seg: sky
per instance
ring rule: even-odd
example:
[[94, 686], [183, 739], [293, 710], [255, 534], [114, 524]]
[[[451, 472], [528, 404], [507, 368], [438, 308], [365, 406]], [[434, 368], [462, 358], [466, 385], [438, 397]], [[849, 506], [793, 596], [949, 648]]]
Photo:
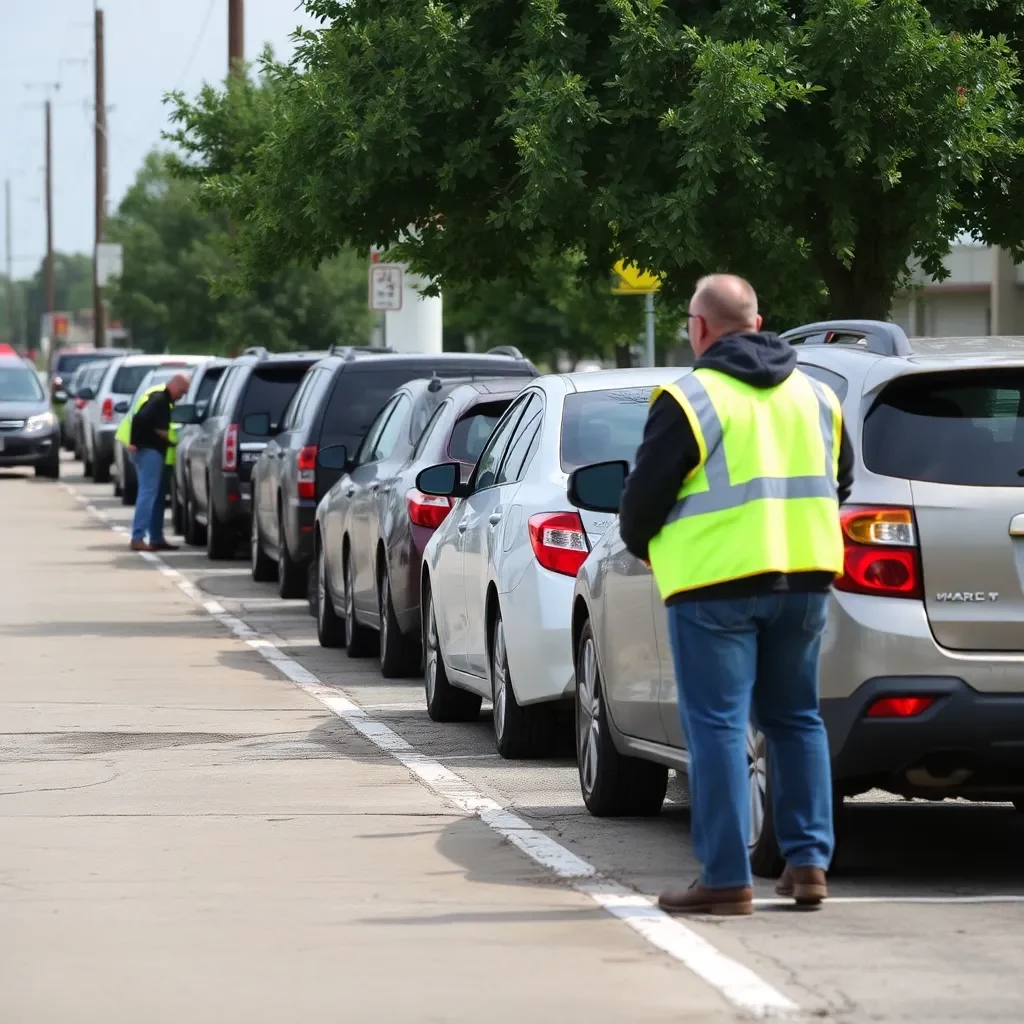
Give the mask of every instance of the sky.
[[[44, 104], [48, 84], [60, 82], [60, 89], [51, 92], [53, 131], [54, 246], [59, 251], [92, 253], [94, 237], [93, 46], [93, 0], [0, 0], [0, 178], [11, 181], [12, 246], [14, 278], [30, 277], [45, 253], [44, 164]], [[169, 126], [163, 94], [178, 88], [193, 96], [205, 82], [222, 81], [227, 71], [227, 0], [99, 0], [104, 13], [108, 120], [108, 210], [113, 213], [150, 149], [162, 145], [161, 132]], [[279, 58], [290, 57], [294, 28], [315, 26], [297, 0], [247, 0], [245, 7], [245, 54], [253, 60], [268, 41]]]

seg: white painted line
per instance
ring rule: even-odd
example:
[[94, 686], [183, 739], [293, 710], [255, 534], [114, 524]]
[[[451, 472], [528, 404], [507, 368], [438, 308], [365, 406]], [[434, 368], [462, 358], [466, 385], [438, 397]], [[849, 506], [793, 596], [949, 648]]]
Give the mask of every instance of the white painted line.
[[[622, 921], [650, 943], [690, 969], [735, 1006], [758, 1018], [798, 1015], [801, 1007], [744, 965], [727, 956], [679, 920], [661, 912], [650, 898], [599, 875], [595, 867], [482, 792], [437, 760], [418, 752], [411, 744], [384, 723], [374, 720], [340, 687], [323, 683], [317, 676], [291, 658], [244, 621], [224, 611], [220, 603], [208, 599], [183, 577], [176, 585], [233, 634], [242, 639], [297, 686], [378, 747], [396, 759], [431, 790], [467, 814], [473, 815], [540, 865]], [[154, 553], [138, 553], [169, 579], [175, 572]]]
[[[948, 905], [1020, 904], [1024, 904], [1024, 895], [1000, 894], [936, 897], [895, 896], [829, 897], [828, 904], [853, 905], [859, 904]], [[760, 898], [754, 900], [756, 906], [792, 906], [792, 901], [773, 898]]]

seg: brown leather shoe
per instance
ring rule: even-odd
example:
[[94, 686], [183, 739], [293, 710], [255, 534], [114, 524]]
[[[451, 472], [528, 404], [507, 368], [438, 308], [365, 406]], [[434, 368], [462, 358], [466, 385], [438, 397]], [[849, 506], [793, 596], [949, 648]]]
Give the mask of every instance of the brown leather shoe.
[[752, 889], [748, 887], [724, 888], [709, 888], [696, 881], [687, 888], [671, 887], [662, 892], [658, 901], [659, 908], [669, 914], [708, 914], [734, 916], [740, 916], [752, 914], [754, 910]]
[[775, 887], [776, 894], [785, 898], [793, 898], [799, 907], [817, 909], [828, 896], [827, 880], [825, 870], [815, 867], [793, 867], [787, 866]]
[[151, 550], [159, 552], [175, 551], [179, 551], [179, 546], [170, 543], [166, 541], [161, 541], [151, 545]]
[[151, 552], [155, 549], [151, 545], [144, 541], [138, 541], [132, 540], [130, 546], [132, 551], [141, 552]]

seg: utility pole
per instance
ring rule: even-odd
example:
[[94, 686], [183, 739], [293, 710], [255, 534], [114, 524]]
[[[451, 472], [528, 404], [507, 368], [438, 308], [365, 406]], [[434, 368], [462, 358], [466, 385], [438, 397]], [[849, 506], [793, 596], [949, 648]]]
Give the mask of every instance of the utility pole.
[[93, 269], [94, 278], [94, 343], [96, 348], [106, 347], [105, 312], [103, 301], [103, 291], [100, 279], [99, 254], [104, 233], [106, 210], [107, 182], [107, 126], [105, 92], [104, 11], [96, 7], [94, 11], [95, 31], [95, 119], [94, 123], [95, 149], [95, 239]]
[[15, 324], [14, 301], [12, 244], [11, 209], [11, 184], [9, 178], [5, 182], [5, 235], [6, 279], [7, 329], [7, 342], [13, 344], [15, 338]]
[[53, 329], [52, 319], [55, 309], [54, 259], [53, 242], [52, 167], [52, 156], [51, 101], [48, 97], [45, 102], [45, 200], [47, 245], [45, 269], [45, 311], [50, 317], [49, 331]]
[[242, 76], [245, 57], [244, 50], [244, 0], [228, 0], [228, 69], [230, 75]]

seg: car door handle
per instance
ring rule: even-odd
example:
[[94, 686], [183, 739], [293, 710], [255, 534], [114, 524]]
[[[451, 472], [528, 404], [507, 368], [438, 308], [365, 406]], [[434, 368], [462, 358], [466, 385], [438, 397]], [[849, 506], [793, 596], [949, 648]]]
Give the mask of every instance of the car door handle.
[[1024, 536], [1024, 513], [1015, 516], [1010, 520], [1009, 531], [1010, 536]]
[[500, 521], [502, 517], [502, 513], [493, 513], [488, 516], [488, 521], [491, 526], [495, 526]]
[[462, 520], [457, 524], [457, 529], [460, 534], [465, 533], [468, 528], [468, 521]]

